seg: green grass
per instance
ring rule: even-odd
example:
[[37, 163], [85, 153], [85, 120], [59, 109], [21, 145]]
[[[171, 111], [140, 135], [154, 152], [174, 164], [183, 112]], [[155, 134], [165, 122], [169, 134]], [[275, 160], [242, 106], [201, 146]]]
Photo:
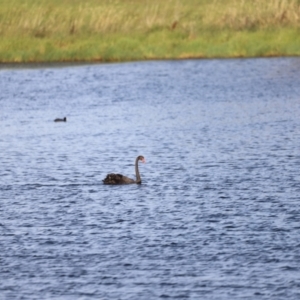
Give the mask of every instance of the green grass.
[[282, 56], [300, 55], [300, 0], [254, 0], [250, 1], [242, 0], [167, 0], [163, 1], [157, 0], [53, 0], [49, 1], [43, 0], [1, 0], [0, 13], [0, 62], [49, 62], [72, 61], [126, 61], [152, 59], [170, 59], [212, 57], [237, 57]]

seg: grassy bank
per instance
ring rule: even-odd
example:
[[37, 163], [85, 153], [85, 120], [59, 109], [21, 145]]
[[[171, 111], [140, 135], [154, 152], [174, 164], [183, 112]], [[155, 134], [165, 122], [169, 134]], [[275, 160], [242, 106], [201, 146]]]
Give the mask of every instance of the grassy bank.
[[167, 0], [163, 1], [157, 0], [54, 0], [50, 1], [42, 0], [2, 0], [0, 8], [0, 62], [42, 62], [65, 61], [122, 61], [152, 59], [165, 59], [211, 57], [244, 57], [300, 55], [300, 0], [254, 0], [250, 1], [242, 0]]

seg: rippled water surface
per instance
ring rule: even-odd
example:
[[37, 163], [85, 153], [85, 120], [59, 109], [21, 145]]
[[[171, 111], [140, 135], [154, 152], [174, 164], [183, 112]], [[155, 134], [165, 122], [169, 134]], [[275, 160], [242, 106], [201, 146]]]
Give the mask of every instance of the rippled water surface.
[[[274, 59], [200, 60], [131, 63], [54, 68], [4, 69], [0, 71], [0, 274], [0, 299], [240, 299], [300, 299], [300, 58]], [[139, 164], [143, 185], [106, 186], [101, 180], [112, 171], [134, 178], [134, 160], [138, 154], [145, 155], [147, 164]], [[67, 116], [67, 123], [54, 123], [54, 118]]]

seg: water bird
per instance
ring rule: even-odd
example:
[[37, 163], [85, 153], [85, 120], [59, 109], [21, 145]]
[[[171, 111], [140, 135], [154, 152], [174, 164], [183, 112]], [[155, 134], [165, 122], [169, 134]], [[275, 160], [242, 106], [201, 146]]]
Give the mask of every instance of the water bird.
[[103, 181], [104, 184], [115, 184], [113, 185], [122, 184], [132, 184], [136, 183], [137, 184], [141, 184], [141, 178], [140, 176], [138, 164], [140, 160], [143, 164], [144, 163], [146, 162], [144, 156], [141, 156], [141, 155], [136, 158], [135, 163], [136, 180], [134, 180], [125, 176], [121, 174], [113, 174], [115, 173], [107, 174], [107, 175], [105, 179]]
[[63, 118], [57, 118], [53, 121], [56, 122], [66, 122], [67, 120], [67, 118], [65, 117]]

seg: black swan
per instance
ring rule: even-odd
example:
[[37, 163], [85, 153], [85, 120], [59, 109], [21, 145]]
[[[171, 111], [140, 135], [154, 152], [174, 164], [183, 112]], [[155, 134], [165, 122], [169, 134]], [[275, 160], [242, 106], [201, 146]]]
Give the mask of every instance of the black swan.
[[62, 120], [62, 118], [57, 118], [53, 121], [56, 122], [66, 122], [67, 120], [67, 119], [65, 116]]
[[136, 180], [134, 180], [125, 176], [120, 174], [116, 174], [112, 173], [107, 175], [105, 179], [103, 181], [104, 184], [131, 184], [135, 183], [137, 184], [141, 184], [141, 179], [138, 166], [138, 162], [140, 161], [144, 163], [145, 163], [145, 160], [143, 156], [138, 156], [136, 159], [135, 164]]

